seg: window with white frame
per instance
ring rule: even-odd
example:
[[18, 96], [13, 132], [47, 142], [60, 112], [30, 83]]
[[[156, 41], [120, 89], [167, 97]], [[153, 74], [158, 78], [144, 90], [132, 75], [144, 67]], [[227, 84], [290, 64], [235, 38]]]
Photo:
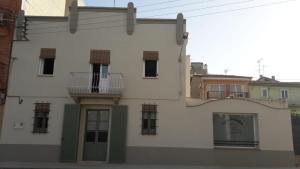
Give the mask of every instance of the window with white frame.
[[225, 96], [225, 85], [223, 84], [210, 84], [209, 86], [208, 84], [207, 90], [208, 88], [207, 97], [208, 99], [213, 98], [224, 98]]
[[144, 65], [144, 77], [150, 77], [148, 78], [158, 77], [158, 63], [159, 53], [156, 51], [144, 51], [143, 55]]
[[268, 88], [261, 88], [261, 96], [266, 98], [269, 97], [269, 92]]
[[282, 99], [287, 99], [288, 97], [288, 90], [286, 89], [281, 89], [280, 91], [280, 95]]
[[41, 58], [40, 61], [40, 65], [39, 74], [42, 75], [53, 75], [54, 73], [54, 63], [55, 59], [53, 58]]
[[224, 92], [225, 90], [225, 85], [223, 84], [210, 84], [212, 85], [208, 85], [208, 91], [213, 92]]
[[258, 143], [257, 121], [257, 115], [255, 114], [245, 114], [225, 113], [213, 113], [213, 124], [214, 144], [215, 146], [242, 147], [257, 147], [259, 142]]
[[54, 73], [54, 63], [56, 55], [56, 49], [54, 48], [42, 48], [40, 52], [40, 61], [39, 74], [42, 75], [53, 75]]
[[239, 84], [231, 84], [230, 87], [231, 88], [230, 91], [234, 93], [240, 93], [241, 91], [241, 85]]

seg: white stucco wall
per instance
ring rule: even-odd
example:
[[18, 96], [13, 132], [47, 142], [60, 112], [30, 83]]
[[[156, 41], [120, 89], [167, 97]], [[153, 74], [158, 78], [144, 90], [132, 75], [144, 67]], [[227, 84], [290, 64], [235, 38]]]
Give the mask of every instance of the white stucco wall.
[[[176, 42], [176, 21], [167, 22], [149, 22], [145, 24], [137, 23], [135, 30], [132, 36], [127, 35], [126, 30], [126, 12], [120, 12], [116, 13], [108, 12], [80, 12], [80, 18], [93, 15], [99, 17], [92, 22], [100, 22], [98, 24], [88, 25], [81, 25], [91, 22], [84, 19], [79, 19], [79, 31], [75, 34], [68, 33], [68, 22], [42, 22], [32, 21], [29, 27], [30, 31], [28, 36], [31, 41], [25, 42], [14, 42], [13, 59], [8, 96], [20, 96], [24, 101], [21, 105], [16, 102], [17, 98], [12, 97], [8, 97], [6, 105], [1, 143], [28, 144], [60, 144], [62, 126], [63, 108], [63, 104], [74, 102], [68, 93], [67, 86], [70, 76], [70, 72], [90, 72], [90, 49], [105, 49], [111, 51], [110, 73], [122, 73], [124, 78], [124, 84], [125, 88], [122, 94], [122, 100], [133, 100], [128, 103], [131, 110], [131, 104], [136, 107], [135, 100], [156, 100], [157, 104], [162, 100], [170, 100], [181, 99], [182, 108], [184, 103], [183, 99], [185, 95], [185, 72], [185, 58], [180, 64], [178, 58], [181, 48]], [[36, 135], [31, 132], [32, 128], [35, 102], [47, 102], [51, 103], [50, 109], [49, 134], [42, 134]], [[38, 75], [40, 48], [56, 48], [56, 54], [53, 77]], [[143, 51], [159, 51], [158, 72], [158, 79], [145, 79], [143, 76]], [[15, 120], [24, 122], [24, 128], [17, 130], [12, 127]], [[41, 33], [46, 32], [56, 31], [58, 28], [47, 29], [47, 27], [59, 27], [58, 30], [64, 32], [48, 33]], [[119, 22], [111, 22], [111, 17], [104, 17], [114, 15], [113, 19]], [[182, 56], [184, 59], [185, 53], [185, 48], [183, 48]], [[103, 28], [103, 24], [106, 27], [115, 27], [113, 28]], [[86, 28], [93, 28], [89, 30], [81, 30]], [[182, 94], [179, 96], [180, 89]]]
[[[181, 47], [176, 44], [176, 22], [170, 23], [138, 23], [132, 36], [127, 35], [125, 25], [126, 13], [118, 13], [114, 18], [118, 22], [111, 22], [110, 18], [105, 16], [117, 14], [108, 12], [80, 12], [79, 31], [75, 34], [68, 33], [68, 22], [48, 22], [46, 27], [59, 27], [59, 29], [43, 29], [43, 26], [30, 26], [31, 30], [28, 35], [30, 42], [15, 42], [13, 52], [14, 61], [13, 61], [8, 92], [8, 96], [21, 96], [23, 103], [18, 105], [16, 97], [8, 97], [5, 110], [4, 121], [0, 144], [40, 144], [59, 145], [61, 141], [63, 110], [63, 104], [75, 102], [68, 94], [67, 87], [70, 72], [89, 72], [90, 68], [89, 60], [91, 49], [105, 49], [111, 51], [110, 73], [122, 73], [124, 77], [125, 88], [120, 101], [121, 105], [128, 105], [128, 129], [127, 146], [177, 147], [202, 148], [213, 148], [213, 127], [212, 112], [258, 113], [260, 150], [279, 150], [292, 151], [292, 144], [290, 118], [289, 112], [284, 109], [274, 109], [253, 102], [232, 100], [226, 100], [209, 103], [194, 107], [186, 107], [185, 98], [189, 83], [188, 74], [185, 70], [189, 59], [182, 59], [182, 65], [177, 61]], [[154, 136], [141, 136], [141, 107], [143, 103], [158, 104], [158, 134]], [[35, 102], [47, 102], [51, 103], [50, 109], [49, 134], [32, 134], [33, 112]], [[40, 48], [56, 48], [56, 56], [53, 77], [38, 76]], [[143, 51], [159, 51], [158, 79], [143, 79]], [[93, 15], [99, 18], [93, 21], [99, 24], [87, 25], [82, 24], [92, 22], [82, 18]], [[14, 129], [13, 122], [24, 122], [24, 129]], [[184, 47], [183, 56], [186, 56]], [[32, 21], [37, 24], [41, 22]]]

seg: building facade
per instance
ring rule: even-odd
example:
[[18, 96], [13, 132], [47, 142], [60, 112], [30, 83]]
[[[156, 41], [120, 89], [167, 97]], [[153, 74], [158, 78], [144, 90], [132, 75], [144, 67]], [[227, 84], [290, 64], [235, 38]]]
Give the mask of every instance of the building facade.
[[191, 76], [191, 97], [195, 98], [208, 99], [218, 99], [230, 97], [238, 98], [236, 97], [244, 98], [248, 98], [249, 96], [248, 91], [249, 93], [248, 84], [252, 78], [250, 77], [239, 76], [229, 75], [218, 75], [208, 74], [204, 75], [198, 74], [196, 74]]
[[252, 98], [264, 100], [276, 100], [287, 101], [289, 108], [291, 112], [299, 114], [300, 112], [300, 83], [298, 82], [281, 82], [276, 80], [274, 76], [271, 78], [269, 78], [261, 76], [257, 81], [253, 81], [249, 83], [250, 97]]
[[[186, 25], [182, 14], [178, 14], [176, 19], [150, 19], [136, 18], [136, 10], [131, 2], [126, 8], [78, 7], [75, 3], [71, 5], [69, 17], [28, 17], [31, 24], [46, 24], [50, 27], [60, 27], [60, 30], [50, 30], [32, 29], [28, 34], [29, 42], [15, 42], [13, 52], [14, 61], [11, 75], [7, 103], [5, 107], [4, 123], [0, 141], [0, 161], [66, 162], [101, 161], [116, 163], [125, 162], [130, 163], [181, 164], [268, 166], [294, 166], [294, 159], [290, 120], [290, 116], [285, 104], [273, 103], [264, 103], [235, 98], [206, 101], [202, 99], [190, 99], [190, 67], [189, 58], [186, 54], [187, 33], [185, 29]], [[87, 15], [97, 15], [97, 25], [92, 26], [83, 18]], [[111, 22], [110, 15], [121, 22]], [[280, 121], [281, 125], [276, 124], [271, 121]]]
[[15, 27], [16, 16], [20, 13], [19, 12], [21, 5], [22, 1], [20, 0], [4, 0], [0, 1], [0, 134], [1, 132], [2, 123], [3, 117], [4, 107], [7, 91], [9, 73], [10, 67], [13, 38]]

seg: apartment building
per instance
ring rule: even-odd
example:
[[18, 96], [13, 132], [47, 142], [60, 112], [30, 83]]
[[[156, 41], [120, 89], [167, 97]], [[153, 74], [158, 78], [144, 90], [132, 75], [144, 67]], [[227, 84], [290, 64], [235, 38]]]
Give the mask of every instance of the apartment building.
[[253, 78], [249, 77], [232, 75], [224, 75], [204, 74], [195, 74], [192, 76], [191, 83], [191, 97], [195, 98], [208, 99], [218, 99], [230, 97], [238, 98], [247, 98], [249, 97], [248, 88], [248, 84], [251, 80]]
[[[186, 51], [188, 36], [186, 32], [186, 22], [182, 14], [178, 14], [176, 19], [156, 19], [136, 18], [137, 10], [131, 2], [127, 8], [89, 7], [78, 7], [76, 3], [72, 3], [69, 17], [56, 17], [34, 16], [28, 17], [31, 29], [28, 33], [29, 42], [15, 42], [12, 54], [14, 58], [7, 100], [0, 142], [0, 161], [57, 162], [82, 162], [101, 161], [113, 163], [189, 164], [243, 166], [294, 166], [294, 156], [289, 112], [285, 104], [271, 104], [232, 98], [215, 100], [190, 99], [190, 63]], [[90, 15], [97, 16], [92, 25], [85, 18]], [[36, 25], [47, 25], [48, 29], [40, 27]]]

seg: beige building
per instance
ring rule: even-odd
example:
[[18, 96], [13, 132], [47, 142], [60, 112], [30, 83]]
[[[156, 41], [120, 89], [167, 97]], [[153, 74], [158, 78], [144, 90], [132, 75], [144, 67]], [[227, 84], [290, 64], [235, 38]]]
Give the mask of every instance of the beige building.
[[[73, 0], [23, 0], [22, 7], [22, 8], [27, 16], [64, 16], [68, 15], [68, 9], [72, 1], [75, 1]], [[78, 0], [78, 5], [81, 6], [85, 6], [85, 1], [83, 0]]]
[[[213, 100], [189, 99], [190, 93], [190, 68], [189, 58], [186, 54], [187, 34], [185, 30], [186, 24], [181, 13], [174, 19], [152, 19], [136, 18], [136, 10], [130, 2], [127, 8], [77, 7], [73, 3], [70, 17], [29, 17], [31, 30], [28, 34], [29, 42], [14, 42], [12, 70], [0, 141], [0, 161], [71, 162], [94, 161], [167, 164], [165, 163], [181, 164], [268, 166], [294, 166], [293, 146], [289, 111], [284, 103], [264, 103], [242, 99], [227, 99]], [[90, 22], [83, 18], [87, 15], [96, 15], [98, 25], [89, 25]], [[38, 24], [47, 24], [48, 29], [37, 28]], [[111, 17], [119, 21], [111, 23]]]

